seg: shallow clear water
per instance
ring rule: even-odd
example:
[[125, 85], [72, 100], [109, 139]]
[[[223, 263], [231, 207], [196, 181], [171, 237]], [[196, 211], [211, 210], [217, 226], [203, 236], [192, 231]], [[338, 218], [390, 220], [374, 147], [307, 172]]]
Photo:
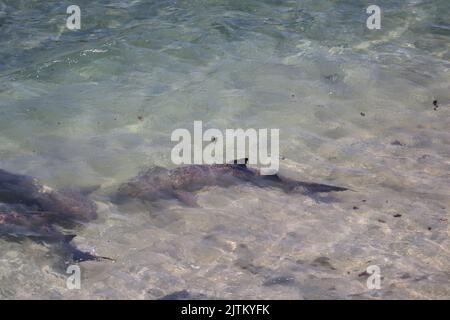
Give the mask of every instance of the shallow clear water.
[[[67, 290], [66, 275], [51, 266], [55, 259], [47, 248], [31, 242], [15, 243], [0, 239], [0, 298], [121, 298], [154, 299], [185, 289], [198, 298], [346, 299], [359, 298], [450, 298], [450, 246], [448, 221], [450, 208], [450, 51], [449, 1], [445, 0], [424, 1], [416, 0], [376, 1], [382, 10], [382, 30], [367, 30], [365, 7], [360, 1], [202, 0], [180, 1], [76, 1], [81, 8], [82, 30], [72, 32], [65, 27], [67, 1], [0, 1], [0, 168], [37, 177], [52, 187], [102, 185], [92, 197], [98, 202], [100, 218], [77, 230], [76, 245], [116, 259], [116, 263], [102, 262], [82, 262], [82, 290]], [[150, 165], [170, 166], [171, 133], [175, 128], [192, 128], [194, 120], [202, 120], [207, 128], [280, 128], [281, 172], [299, 179], [347, 186], [356, 191], [334, 195], [331, 202], [317, 202], [305, 196], [285, 194], [244, 185], [225, 189], [208, 187], [199, 193], [200, 208], [186, 208], [171, 200], [158, 210], [136, 202], [119, 207], [109, 201], [114, 188]], [[379, 265], [382, 277], [381, 290], [368, 290], [364, 270], [370, 265]], [[439, 109], [433, 110], [434, 99], [439, 100]]]

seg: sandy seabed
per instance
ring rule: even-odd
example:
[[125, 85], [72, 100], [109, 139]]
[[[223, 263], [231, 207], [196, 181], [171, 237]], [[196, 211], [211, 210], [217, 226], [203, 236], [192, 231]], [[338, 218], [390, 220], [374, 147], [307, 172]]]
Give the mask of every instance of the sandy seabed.
[[[180, 291], [179, 297], [238, 299], [450, 299], [450, 242], [449, 238], [450, 198], [450, 68], [448, 6], [445, 1], [386, 1], [379, 4], [384, 11], [382, 30], [373, 33], [365, 27], [364, 7], [351, 1], [286, 1], [204, 1], [181, 2], [145, 1], [86, 2], [80, 4], [85, 20], [83, 32], [71, 33], [64, 28], [65, 11], [52, 4], [30, 4], [26, 1], [3, 1], [0, 7], [0, 168], [37, 177], [52, 187], [102, 185], [92, 196], [99, 206], [99, 218], [76, 230], [78, 247], [114, 258], [116, 262], [85, 262], [81, 264], [82, 290], [67, 290], [65, 272], [58, 267], [58, 259], [44, 246], [27, 241], [19, 243], [0, 240], [0, 299], [116, 299], [157, 299]], [[159, 210], [135, 201], [118, 207], [109, 198], [116, 186], [137, 174], [140, 169], [155, 165], [170, 167], [171, 133], [175, 128], [192, 128], [194, 120], [202, 120], [207, 128], [280, 128], [281, 173], [301, 180], [346, 186], [355, 191], [335, 194], [326, 201], [244, 185], [228, 188], [208, 187], [198, 193], [200, 208], [185, 208], [175, 201], [166, 201]], [[381, 268], [381, 289], [368, 290], [366, 268], [374, 264]]]

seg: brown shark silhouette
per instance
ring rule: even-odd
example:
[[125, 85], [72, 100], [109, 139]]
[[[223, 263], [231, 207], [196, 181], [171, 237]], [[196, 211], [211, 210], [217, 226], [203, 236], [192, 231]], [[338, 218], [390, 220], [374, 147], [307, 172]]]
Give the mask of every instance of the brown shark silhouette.
[[277, 174], [273, 175], [262, 175], [259, 170], [247, 166], [248, 158], [241, 161], [236, 160], [230, 164], [194, 165], [179, 167], [171, 170], [160, 167], [155, 167], [143, 172], [129, 182], [125, 183], [120, 186], [116, 195], [116, 201], [122, 202], [130, 198], [135, 198], [147, 201], [156, 201], [160, 199], [166, 199], [175, 198], [190, 206], [197, 206], [194, 192], [204, 187], [213, 185], [225, 187], [242, 183], [248, 183], [260, 187], [270, 187], [280, 189], [287, 193], [294, 192], [298, 192], [307, 195], [311, 195], [319, 193], [324, 193], [345, 191], [350, 189], [330, 185], [297, 181]]
[[86, 252], [79, 251], [71, 242], [75, 235], [65, 235], [55, 226], [64, 227], [73, 227], [82, 222], [97, 218], [96, 205], [82, 191], [68, 190], [58, 191], [42, 184], [36, 179], [28, 176], [11, 173], [0, 169], [0, 237], [10, 240], [20, 240], [27, 238], [40, 243], [47, 243], [70, 261], [78, 262], [88, 260], [110, 259], [103, 257], [98, 257]]

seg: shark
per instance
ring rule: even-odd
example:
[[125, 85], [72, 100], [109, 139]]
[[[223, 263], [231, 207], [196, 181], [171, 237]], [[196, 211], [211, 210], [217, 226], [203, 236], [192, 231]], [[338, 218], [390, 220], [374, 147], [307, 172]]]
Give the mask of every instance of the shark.
[[94, 191], [96, 187], [91, 187], [83, 189], [72, 189], [56, 190], [48, 186], [41, 183], [38, 179], [26, 175], [16, 174], [0, 169], [0, 202], [12, 204], [20, 204], [25, 205], [39, 211], [52, 212], [58, 212], [59, 216], [66, 220], [73, 221], [82, 221], [86, 222], [97, 218], [97, 209], [95, 203], [86, 197], [90, 193]]
[[208, 186], [215, 186], [226, 187], [246, 183], [262, 188], [276, 188], [288, 193], [299, 193], [311, 196], [315, 194], [346, 191], [351, 189], [342, 187], [310, 182], [298, 181], [278, 174], [268, 175], [263, 175], [259, 169], [248, 166], [248, 158], [240, 160], [236, 160], [231, 163], [223, 164], [201, 165], [190, 165], [178, 167], [171, 169], [160, 167], [153, 167], [143, 171], [134, 178], [127, 182], [120, 185], [115, 197], [116, 202], [121, 203], [130, 199], [139, 199], [144, 201], [153, 202], [163, 199], [177, 199], [186, 205], [195, 207], [198, 206], [195, 194], [196, 191]]
[[67, 262], [79, 262], [91, 260], [113, 260], [109, 258], [98, 256], [79, 250], [72, 242], [76, 235], [72, 234], [65, 234], [61, 229], [74, 228], [97, 217], [97, 211], [95, 203], [86, 196], [96, 188], [88, 188], [84, 190], [69, 189], [63, 190], [57, 190], [43, 184], [35, 178], [26, 175], [16, 174], [0, 169], [0, 237], [7, 240], [20, 241], [27, 239], [43, 244], [49, 245], [55, 253], [62, 255]]

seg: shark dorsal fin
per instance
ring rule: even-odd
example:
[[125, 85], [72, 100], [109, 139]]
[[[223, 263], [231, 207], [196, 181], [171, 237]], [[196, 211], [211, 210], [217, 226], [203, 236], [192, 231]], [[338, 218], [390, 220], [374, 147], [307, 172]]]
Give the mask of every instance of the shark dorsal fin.
[[246, 167], [247, 163], [248, 165], [248, 161], [249, 159], [248, 158], [244, 158], [242, 159], [237, 159], [233, 161], [234, 166], [235, 165], [237, 165], [241, 166]]

